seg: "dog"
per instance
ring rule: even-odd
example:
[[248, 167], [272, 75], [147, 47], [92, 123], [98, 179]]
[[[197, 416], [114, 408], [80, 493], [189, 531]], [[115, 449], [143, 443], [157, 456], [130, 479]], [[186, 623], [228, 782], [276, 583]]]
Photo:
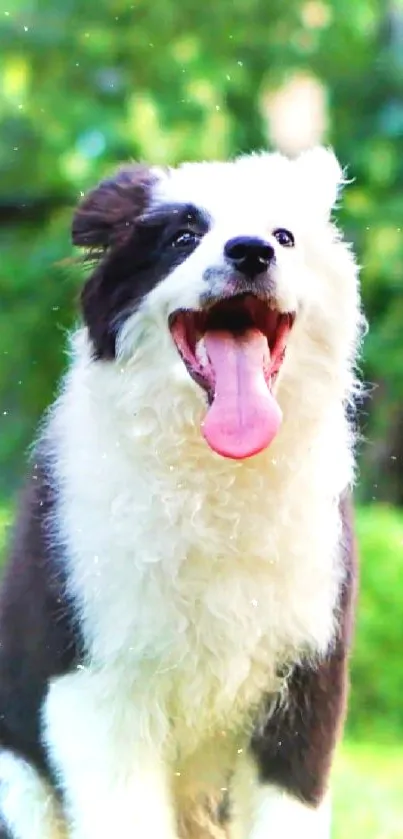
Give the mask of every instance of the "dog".
[[69, 366], [57, 398], [43, 422], [30, 461], [30, 474], [19, 509], [0, 597], [0, 806], [2, 839], [198, 839], [225, 835], [233, 839], [327, 839], [331, 829], [329, 772], [345, 719], [349, 654], [354, 607], [356, 564], [350, 494], [355, 478], [355, 431], [349, 415], [360, 389], [356, 369], [363, 327], [357, 262], [331, 217], [346, 178], [332, 150], [317, 147], [292, 160], [276, 152], [255, 153], [227, 162], [185, 163], [174, 169], [133, 164], [124, 166], [84, 197], [73, 215], [72, 240], [84, 253], [88, 271], [81, 295], [82, 323], [72, 335]]

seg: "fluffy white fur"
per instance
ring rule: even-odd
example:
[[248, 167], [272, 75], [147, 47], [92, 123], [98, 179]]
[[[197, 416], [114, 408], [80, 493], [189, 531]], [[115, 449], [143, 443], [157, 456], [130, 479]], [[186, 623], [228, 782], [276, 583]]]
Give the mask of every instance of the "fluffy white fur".
[[331, 817], [330, 796], [326, 796], [318, 807], [310, 807], [297, 800], [284, 790], [274, 787], [268, 788], [259, 784], [256, 774], [256, 770], [251, 761], [244, 760], [240, 764], [233, 781], [233, 787], [235, 810], [228, 839], [242, 839], [246, 836], [250, 839], [299, 839], [329, 839], [331, 828]]
[[[71, 590], [77, 600], [89, 653], [85, 668], [53, 682], [44, 709], [44, 733], [67, 798], [74, 839], [144, 838], [175, 839], [175, 810], [184, 834], [195, 839], [203, 834], [197, 809], [201, 794], [217, 799], [228, 783], [229, 770], [243, 757], [251, 713], [264, 693], [282, 688], [275, 675], [278, 664], [296, 661], [307, 650], [313, 657], [327, 650], [333, 634], [333, 609], [342, 572], [337, 549], [339, 534], [338, 497], [353, 478], [353, 451], [343, 406], [355, 388], [353, 365], [360, 318], [356, 268], [349, 250], [340, 240], [328, 218], [343, 176], [332, 154], [319, 149], [292, 163], [277, 155], [257, 155], [226, 164], [187, 164], [169, 174], [161, 171], [153, 202], [190, 201], [208, 209], [214, 224], [194, 253], [151, 292], [123, 327], [118, 340], [119, 357], [117, 363], [93, 363], [86, 329], [74, 335], [71, 366], [49, 424], [49, 436], [61, 489], [54, 534], [64, 546]], [[223, 245], [229, 237], [251, 234], [270, 239], [276, 226], [293, 230], [296, 249], [277, 249], [276, 293], [279, 309], [298, 311], [276, 392], [285, 420], [269, 450], [243, 463], [222, 459], [208, 448], [200, 429], [206, 408], [204, 395], [185, 370], [167, 328], [167, 315], [179, 307], [197, 307], [206, 285], [205, 269], [218, 290], [224, 279]], [[299, 825], [302, 807], [272, 791], [256, 793], [253, 783], [244, 793], [259, 811], [236, 836], [243, 839], [286, 836], [279, 822]], [[304, 836], [324, 838], [329, 834], [310, 810]], [[45, 829], [42, 839], [54, 839]]]
[[13, 839], [59, 839], [67, 839], [62, 815], [55, 801], [51, 790], [32, 767], [23, 759], [7, 751], [1, 751], [0, 756], [0, 812], [6, 826], [12, 833]]

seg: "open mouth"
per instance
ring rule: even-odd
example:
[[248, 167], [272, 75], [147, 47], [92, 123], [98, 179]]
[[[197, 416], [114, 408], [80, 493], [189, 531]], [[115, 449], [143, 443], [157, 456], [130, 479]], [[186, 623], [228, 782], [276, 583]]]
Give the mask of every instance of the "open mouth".
[[253, 294], [242, 294], [218, 302], [205, 310], [179, 310], [172, 314], [169, 320], [170, 331], [179, 353], [193, 379], [206, 391], [210, 407], [203, 425], [203, 433], [212, 449], [225, 456], [238, 459], [250, 456], [267, 447], [277, 432], [281, 421], [281, 411], [272, 393], [272, 389], [284, 359], [288, 337], [295, 319], [295, 313], [281, 313]]

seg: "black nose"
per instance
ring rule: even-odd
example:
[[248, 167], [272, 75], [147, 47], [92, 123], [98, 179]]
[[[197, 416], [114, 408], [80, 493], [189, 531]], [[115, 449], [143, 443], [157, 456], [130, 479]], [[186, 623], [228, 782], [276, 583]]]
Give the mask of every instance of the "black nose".
[[248, 277], [251, 278], [267, 270], [275, 255], [272, 245], [260, 238], [244, 236], [232, 238], [225, 244], [224, 251], [225, 258], [239, 271]]

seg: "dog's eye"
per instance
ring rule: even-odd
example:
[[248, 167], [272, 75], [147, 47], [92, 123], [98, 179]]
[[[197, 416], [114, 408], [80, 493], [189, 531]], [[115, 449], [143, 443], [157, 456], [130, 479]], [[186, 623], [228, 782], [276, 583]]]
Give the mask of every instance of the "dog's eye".
[[277, 241], [284, 247], [293, 247], [295, 244], [295, 240], [293, 234], [286, 229], [280, 228], [275, 230], [273, 234]]
[[196, 247], [199, 242], [201, 237], [193, 231], [184, 229], [178, 231], [174, 234], [170, 240], [170, 246], [174, 248], [183, 248]]

